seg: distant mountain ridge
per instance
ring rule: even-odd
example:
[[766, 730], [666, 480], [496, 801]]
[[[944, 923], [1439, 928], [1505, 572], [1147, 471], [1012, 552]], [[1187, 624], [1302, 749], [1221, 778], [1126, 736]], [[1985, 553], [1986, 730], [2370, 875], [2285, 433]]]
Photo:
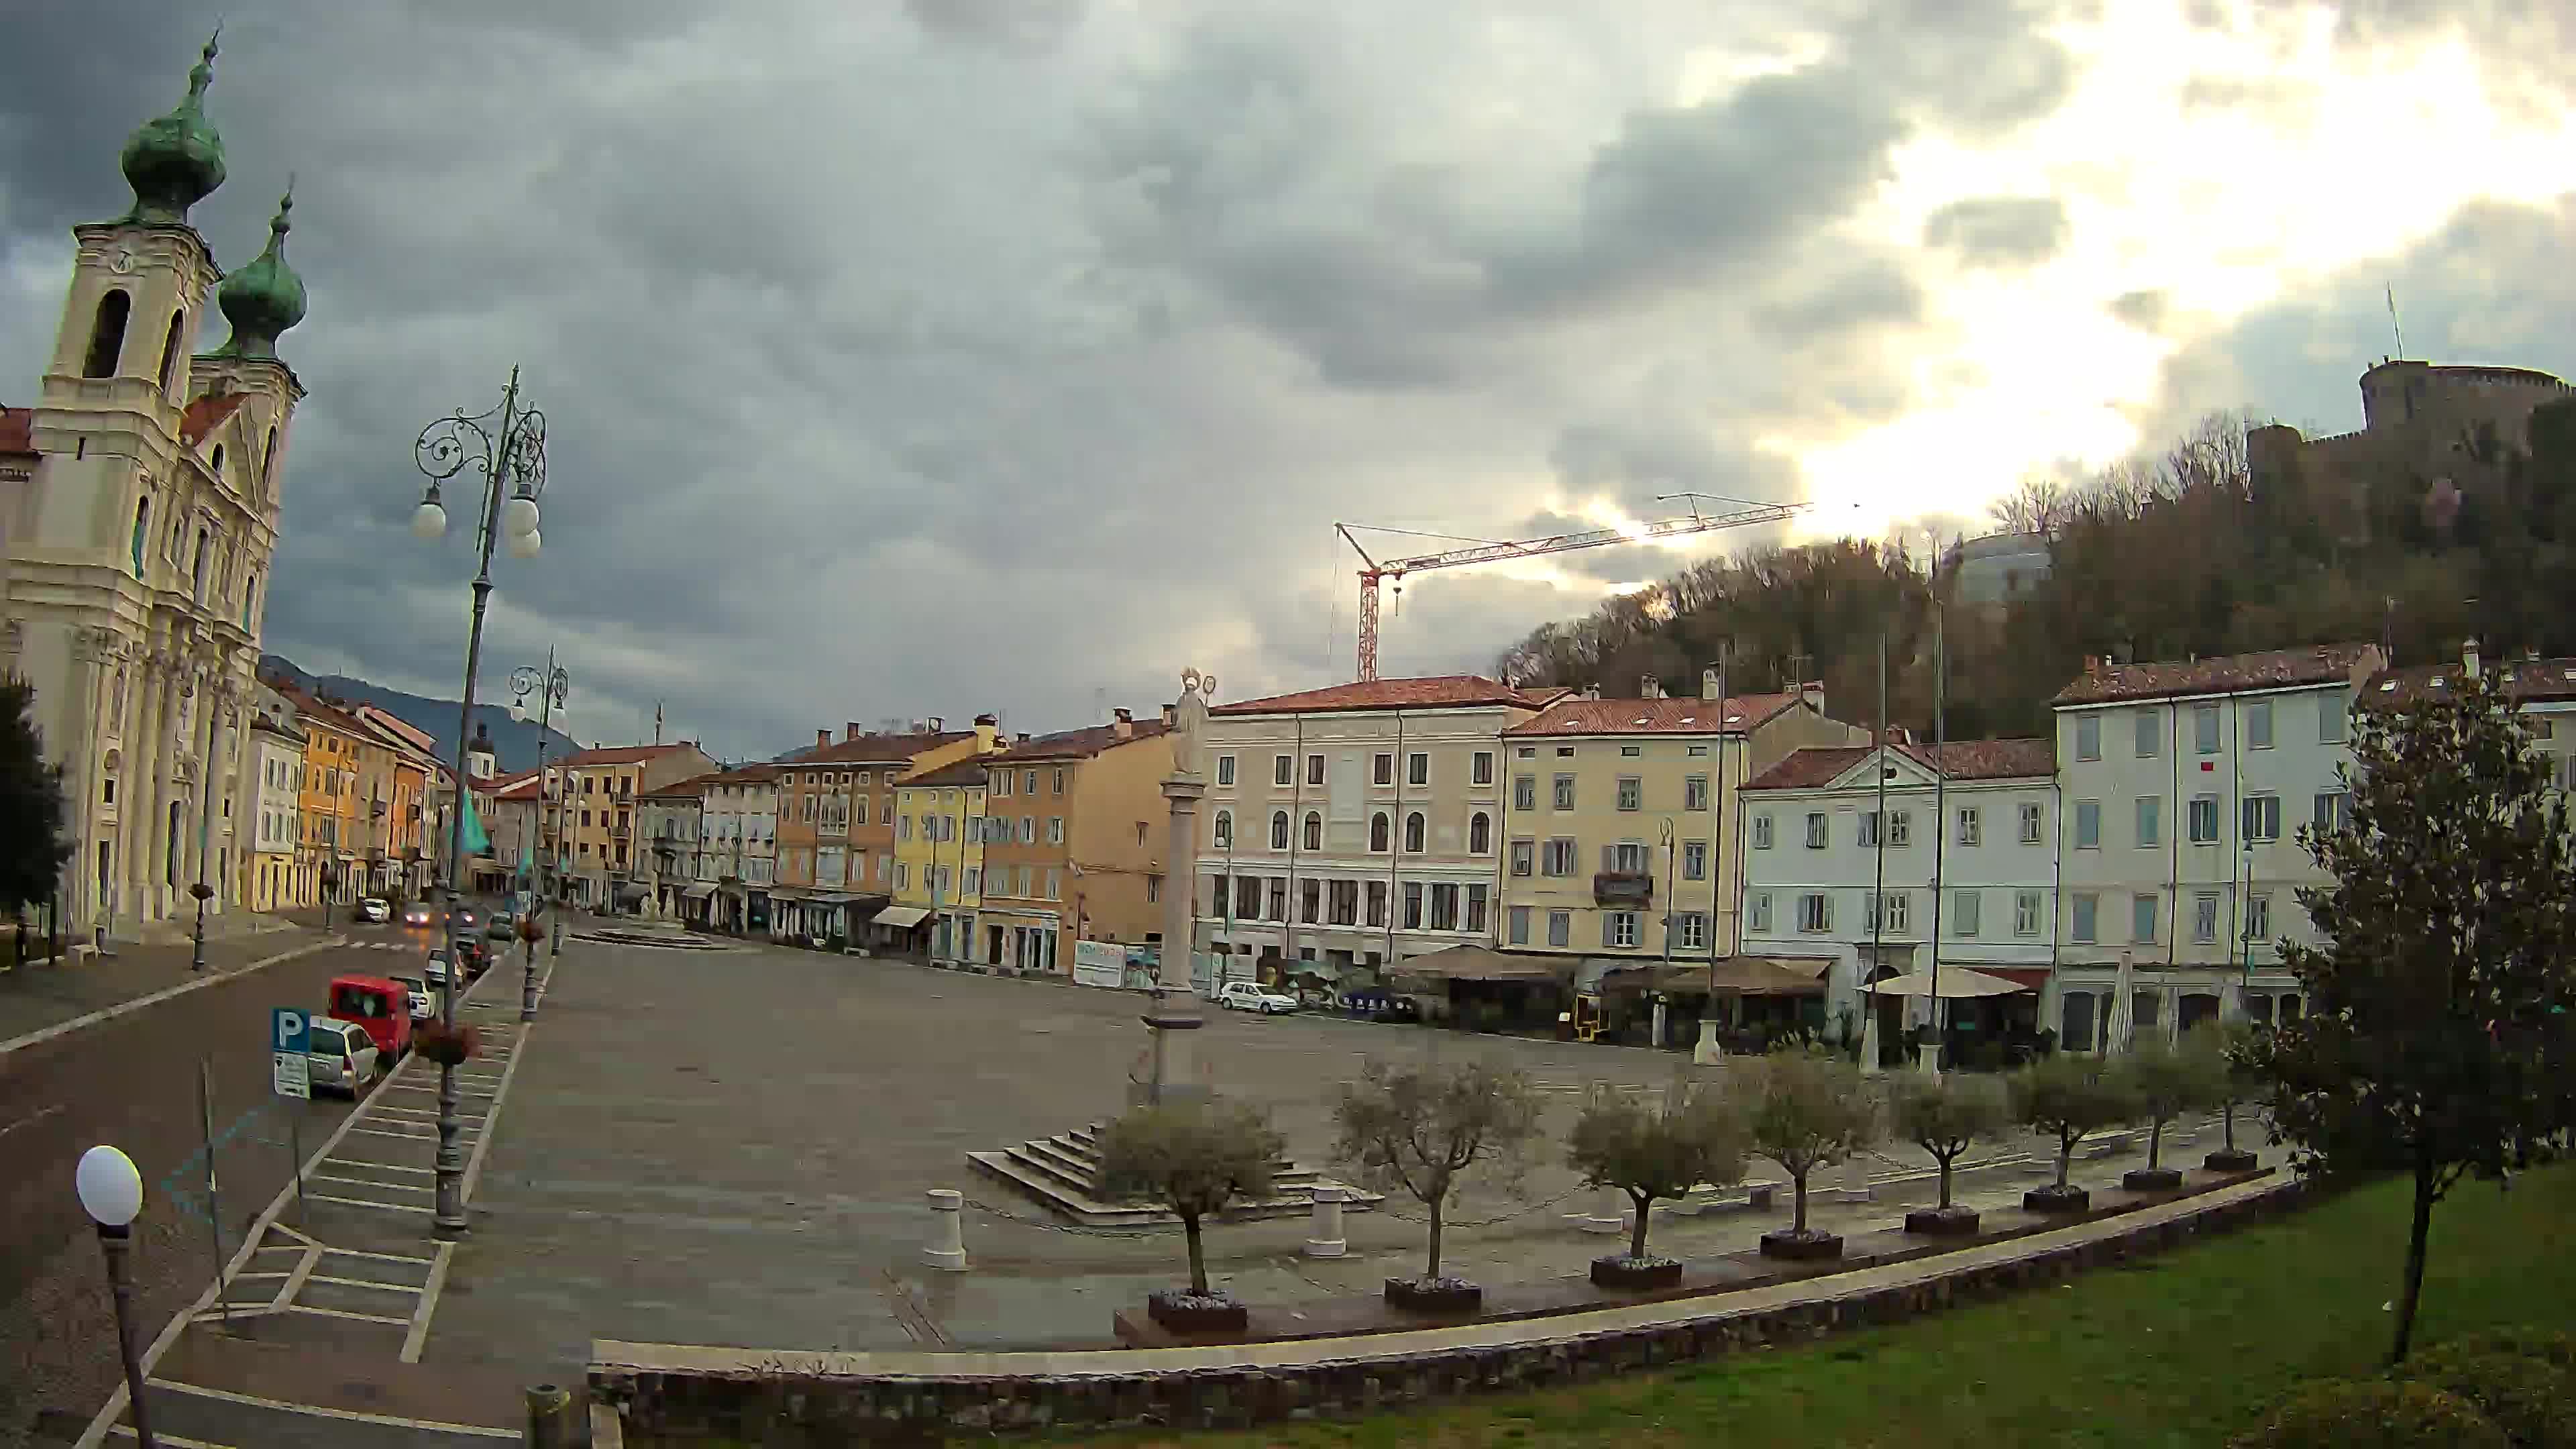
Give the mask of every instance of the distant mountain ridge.
[[[309, 674], [283, 656], [265, 653], [259, 662], [262, 676], [283, 678], [310, 693], [380, 708], [434, 737], [441, 761], [453, 762], [457, 746], [458, 701], [418, 696], [345, 676]], [[507, 703], [478, 702], [473, 719], [490, 734], [499, 769], [505, 773], [535, 768], [540, 730], [535, 720], [513, 720]], [[546, 730], [546, 756], [557, 759], [583, 747], [562, 731]]]

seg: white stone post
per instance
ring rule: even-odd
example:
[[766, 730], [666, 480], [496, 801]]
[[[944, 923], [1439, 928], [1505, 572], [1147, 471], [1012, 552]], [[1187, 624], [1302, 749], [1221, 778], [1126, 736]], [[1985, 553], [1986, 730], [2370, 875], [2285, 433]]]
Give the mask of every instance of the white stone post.
[[1321, 1182], [1312, 1190], [1312, 1217], [1309, 1236], [1303, 1247], [1305, 1257], [1336, 1258], [1344, 1255], [1347, 1248], [1343, 1218], [1348, 1190], [1337, 1183]]
[[945, 1271], [962, 1272], [967, 1270], [968, 1262], [962, 1239], [962, 1194], [956, 1190], [938, 1189], [927, 1193], [934, 1216], [931, 1242], [923, 1251], [923, 1259], [928, 1265]]

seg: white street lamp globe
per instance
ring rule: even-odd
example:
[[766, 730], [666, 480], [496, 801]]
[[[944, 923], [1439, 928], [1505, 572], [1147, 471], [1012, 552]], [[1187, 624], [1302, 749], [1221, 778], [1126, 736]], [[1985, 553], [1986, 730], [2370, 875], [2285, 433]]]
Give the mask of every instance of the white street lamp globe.
[[507, 548], [513, 557], [524, 559], [537, 558], [541, 548], [541, 535], [538, 531], [532, 530], [526, 533], [510, 538]]
[[509, 499], [502, 506], [500, 519], [505, 535], [514, 538], [526, 536], [536, 532], [539, 525], [539, 511], [535, 498], [523, 494]]
[[76, 1190], [84, 1210], [100, 1227], [126, 1227], [140, 1213], [144, 1189], [135, 1165], [122, 1151], [110, 1145], [93, 1146], [80, 1158], [76, 1170]]
[[415, 511], [412, 522], [412, 530], [416, 537], [424, 541], [435, 541], [443, 535], [446, 525], [446, 518], [443, 508], [436, 502], [424, 502]]

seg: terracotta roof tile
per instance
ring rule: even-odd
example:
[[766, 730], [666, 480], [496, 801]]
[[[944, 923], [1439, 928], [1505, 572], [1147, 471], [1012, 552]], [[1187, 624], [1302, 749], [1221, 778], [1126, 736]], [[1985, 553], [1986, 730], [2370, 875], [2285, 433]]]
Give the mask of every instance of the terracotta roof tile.
[[0, 455], [13, 454], [33, 455], [35, 451], [32, 438], [32, 409], [0, 407]]
[[246, 394], [230, 393], [204, 396], [191, 401], [183, 413], [180, 430], [183, 443], [192, 448], [200, 442], [215, 428], [235, 413], [248, 399]]
[[1129, 736], [1119, 736], [1114, 725], [1100, 725], [1035, 737], [998, 753], [982, 757], [985, 763], [1016, 764], [1026, 762], [1088, 758], [1114, 747], [1168, 734], [1170, 727], [1156, 719], [1135, 721]]
[[[1719, 704], [1694, 697], [1647, 699], [1559, 699], [1539, 714], [1502, 732], [1514, 736], [1561, 736], [1627, 734], [1701, 734], [1721, 732]], [[1734, 697], [1724, 702], [1725, 729], [1740, 732], [1762, 725], [1797, 704], [1800, 697], [1789, 693]]]
[[[1917, 743], [1896, 743], [1890, 748], [1930, 770], [1945, 768], [1949, 778], [1958, 780], [2046, 778], [2054, 776], [2054, 741], [2046, 738], [1948, 742], [1942, 746]], [[1743, 790], [1821, 788], [1869, 756], [1874, 746], [1808, 747], [1791, 753], [1747, 783]]]
[[[2536, 660], [2486, 660], [2481, 667], [2491, 671], [2510, 671], [2507, 696], [2519, 702], [2576, 700], [2576, 658], [2548, 658]], [[2462, 664], [2456, 663], [2385, 670], [2374, 676], [2361, 693], [2360, 703], [2367, 707], [2391, 707], [2452, 690], [2463, 671]]]
[[798, 767], [851, 763], [883, 763], [908, 761], [918, 754], [975, 737], [971, 730], [890, 734], [869, 734], [824, 745], [811, 746], [782, 757], [776, 764]]
[[693, 746], [683, 743], [591, 748], [580, 750], [556, 762], [565, 767], [630, 764], [646, 762]]
[[1546, 694], [1526, 693], [1499, 681], [1476, 675], [1451, 675], [1353, 682], [1282, 695], [1227, 703], [1213, 707], [1209, 713], [1216, 716], [1508, 705], [1536, 709]]
[[2206, 658], [2192, 661], [2101, 665], [2069, 682], [2052, 700], [2053, 705], [2064, 706], [2223, 693], [2329, 682], [2349, 678], [2357, 666], [2378, 661], [2376, 644], [2338, 643], [2310, 647]]

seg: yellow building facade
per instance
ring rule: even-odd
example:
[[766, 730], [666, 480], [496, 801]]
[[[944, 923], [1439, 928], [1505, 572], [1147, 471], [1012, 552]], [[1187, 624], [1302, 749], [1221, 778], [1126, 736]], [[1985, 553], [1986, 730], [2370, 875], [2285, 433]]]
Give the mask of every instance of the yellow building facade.
[[1820, 690], [1719, 699], [1713, 676], [1698, 697], [1593, 698], [1569, 695], [1503, 732], [1503, 908], [1495, 937], [1502, 950], [1574, 958], [1707, 963], [1736, 952], [1738, 941], [1740, 786], [1770, 764], [1804, 746], [1866, 744], [1866, 730], [1826, 718]]
[[899, 780], [896, 793], [894, 909], [920, 912], [932, 961], [952, 961], [972, 957], [976, 918], [981, 903], [988, 772], [980, 762], [969, 760], [915, 771]]

